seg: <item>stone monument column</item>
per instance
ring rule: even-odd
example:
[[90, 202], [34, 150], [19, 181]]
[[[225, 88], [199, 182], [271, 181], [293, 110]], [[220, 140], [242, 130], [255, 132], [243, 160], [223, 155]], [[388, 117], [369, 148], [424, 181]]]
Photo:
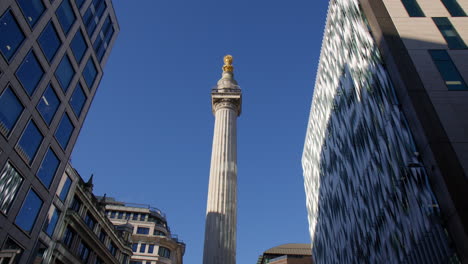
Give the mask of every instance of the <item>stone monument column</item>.
[[233, 76], [232, 55], [225, 56], [222, 76], [217, 85], [211, 92], [212, 104], [212, 110], [215, 117], [215, 121], [211, 161], [208, 195], [206, 218], [203, 264], [236, 264], [236, 235], [237, 213], [237, 118], [241, 112], [241, 91]]

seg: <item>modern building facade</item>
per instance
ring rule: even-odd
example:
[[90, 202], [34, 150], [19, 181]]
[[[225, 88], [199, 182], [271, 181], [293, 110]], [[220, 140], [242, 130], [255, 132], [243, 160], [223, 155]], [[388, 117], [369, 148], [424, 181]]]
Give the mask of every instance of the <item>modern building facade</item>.
[[106, 211], [106, 215], [115, 226], [120, 226], [129, 225], [131, 232], [132, 249], [133, 253], [130, 263], [133, 264], [182, 264], [185, 251], [185, 243], [178, 239], [177, 235], [172, 234], [167, 222], [165, 214], [157, 208], [148, 205], [134, 204], [117, 201], [113, 198], [109, 197], [102, 197], [100, 200]]
[[205, 234], [203, 264], [236, 264], [236, 239], [237, 217], [237, 117], [241, 114], [242, 98], [241, 90], [234, 78], [232, 62], [233, 60], [232, 56], [228, 55], [224, 57], [224, 63], [222, 77], [217, 84], [212, 90], [211, 94], [212, 102], [212, 111], [215, 116], [215, 122], [213, 140], [210, 172], [206, 216]]
[[468, 190], [468, 122], [462, 113], [468, 111], [468, 52], [466, 44], [468, 40], [468, 2], [452, 0], [334, 0], [330, 2], [302, 160], [313, 256], [316, 263], [468, 263], [468, 200], [465, 195]]
[[311, 244], [285, 244], [275, 247], [271, 248], [264, 252], [258, 259], [257, 264], [313, 264], [311, 252]]
[[40, 235], [40, 241], [45, 241], [50, 245], [43, 255], [43, 263], [50, 263], [63, 264], [74, 263], [78, 264], [83, 263], [91, 263], [102, 264], [106, 263], [121, 264], [129, 264], [132, 255], [131, 244], [131, 238], [132, 228], [125, 224], [115, 227], [106, 216], [104, 208], [100, 202], [93, 194], [93, 176], [85, 183], [77, 171], [68, 164], [64, 176], [71, 184], [65, 184], [58, 196], [63, 198], [64, 204], [63, 208], [51, 207], [47, 217], [49, 224], [43, 228], [49, 236]]
[[30, 261], [48, 246], [37, 238], [44, 233], [43, 228], [46, 224], [48, 212], [54, 207], [63, 207], [63, 202], [56, 194], [71, 153], [95, 93], [103, 74], [103, 69], [119, 30], [111, 0], [57, 0], [53, 1], [39, 0], [1, 0], [0, 6], [0, 161], [0, 256], [13, 250], [18, 253], [14, 257], [17, 262], [24, 263]]

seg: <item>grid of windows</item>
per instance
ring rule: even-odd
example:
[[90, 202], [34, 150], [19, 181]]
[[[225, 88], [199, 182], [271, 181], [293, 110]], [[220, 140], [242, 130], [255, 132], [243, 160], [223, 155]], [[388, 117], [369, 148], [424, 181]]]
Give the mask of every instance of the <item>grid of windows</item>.
[[34, 122], [31, 119], [23, 133], [16, 148], [21, 156], [25, 159], [28, 164], [31, 164], [43, 139], [43, 136], [39, 130]]
[[402, 2], [404, 6], [410, 17], [423, 17], [425, 16], [422, 10], [416, 0], [402, 0]]
[[87, 47], [87, 45], [81, 30], [78, 30], [75, 35], [71, 43], [71, 49], [74, 56], [79, 65], [86, 51]]
[[61, 61], [56, 70], [55, 75], [63, 91], [65, 92], [67, 91], [75, 72], [71, 63], [67, 55], [64, 55], [64, 56]]
[[15, 198], [23, 179], [13, 166], [8, 162], [7, 162], [0, 175], [0, 211], [5, 214], [7, 214], [11, 204]]
[[468, 90], [467, 86], [450, 57], [446, 50], [428, 50], [445, 83], [449, 90]]
[[36, 23], [44, 11], [45, 9], [42, 0], [17, 0], [18, 4], [22, 10], [27, 22], [28, 22], [31, 27], [33, 27]]
[[47, 88], [38, 103], [37, 108], [42, 117], [49, 126], [59, 106], [60, 102], [58, 97], [50, 83]]
[[30, 189], [18, 214], [15, 219], [15, 224], [25, 231], [29, 233], [32, 229], [36, 221], [36, 219], [42, 207], [43, 203], [42, 199], [40, 198], [34, 190]]
[[59, 159], [58, 158], [51, 148], [49, 148], [47, 152], [37, 173], [37, 176], [46, 187], [49, 188], [53, 180], [55, 174], [57, 170], [60, 163]]
[[457, 1], [458, 0], [442, 0], [442, 2], [445, 6], [449, 12], [453, 17], [462, 17], [466, 16], [466, 14]]
[[24, 107], [19, 100], [10, 87], [8, 87], [0, 96], [0, 131], [3, 135], [8, 136], [10, 132], [13, 128], [22, 112]]
[[0, 18], [0, 36], [2, 36], [0, 39], [0, 53], [5, 57], [7, 61], [10, 61], [17, 50], [25, 38], [25, 36], [19, 26], [11, 11], [7, 10]]
[[69, 0], [63, 0], [63, 1], [59, 7], [58, 7], [56, 12], [57, 18], [62, 28], [63, 31], [67, 36], [76, 18], [70, 3]]
[[51, 62], [59, 48], [61, 44], [61, 42], [59, 38], [56, 30], [52, 22], [53, 21], [50, 21], [41, 34], [38, 39], [38, 42], [45, 56], [49, 63]]
[[99, 60], [100, 61], [101, 61], [109, 44], [111, 39], [114, 32], [114, 29], [111, 21], [110, 16], [108, 16], [105, 21], [100, 32], [93, 45], [93, 47]]
[[106, 8], [106, 4], [104, 0], [93, 0], [92, 2], [85, 13], [83, 17], [83, 21], [86, 27], [87, 32], [90, 37], [91, 37], [95, 30], [99, 21], [103, 14]]
[[73, 111], [77, 118], [79, 118], [86, 100], [86, 96], [84, 92], [80, 83], [78, 82], [76, 87], [73, 93], [69, 103], [73, 110]]
[[466, 47], [465, 43], [464, 42], [455, 29], [448, 18], [444, 17], [434, 17], [433, 20], [437, 26], [441, 33], [445, 39], [450, 49], [465, 49]]
[[42, 78], [44, 71], [37, 59], [32, 49], [26, 56], [24, 60], [16, 72], [16, 75], [18, 79], [27, 93], [31, 96], [34, 92], [36, 90], [37, 86]]

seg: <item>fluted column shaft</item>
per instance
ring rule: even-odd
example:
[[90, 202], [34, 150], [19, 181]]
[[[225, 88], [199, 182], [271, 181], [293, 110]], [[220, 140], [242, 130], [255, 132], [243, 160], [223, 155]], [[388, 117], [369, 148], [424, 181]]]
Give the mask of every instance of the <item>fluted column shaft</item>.
[[236, 131], [238, 111], [234, 103], [224, 100], [214, 105], [215, 115], [215, 123], [212, 150], [209, 184], [205, 233], [205, 239], [203, 264], [235, 264], [236, 252], [236, 235], [237, 213], [237, 135]]

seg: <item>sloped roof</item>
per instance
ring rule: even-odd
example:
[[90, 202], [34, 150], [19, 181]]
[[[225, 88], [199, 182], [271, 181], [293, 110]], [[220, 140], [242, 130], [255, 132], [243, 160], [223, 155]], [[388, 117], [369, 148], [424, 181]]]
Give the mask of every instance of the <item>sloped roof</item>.
[[271, 248], [264, 252], [264, 254], [274, 254], [293, 255], [312, 255], [311, 245], [309, 244], [304, 244], [292, 243], [290, 244], [285, 244]]

